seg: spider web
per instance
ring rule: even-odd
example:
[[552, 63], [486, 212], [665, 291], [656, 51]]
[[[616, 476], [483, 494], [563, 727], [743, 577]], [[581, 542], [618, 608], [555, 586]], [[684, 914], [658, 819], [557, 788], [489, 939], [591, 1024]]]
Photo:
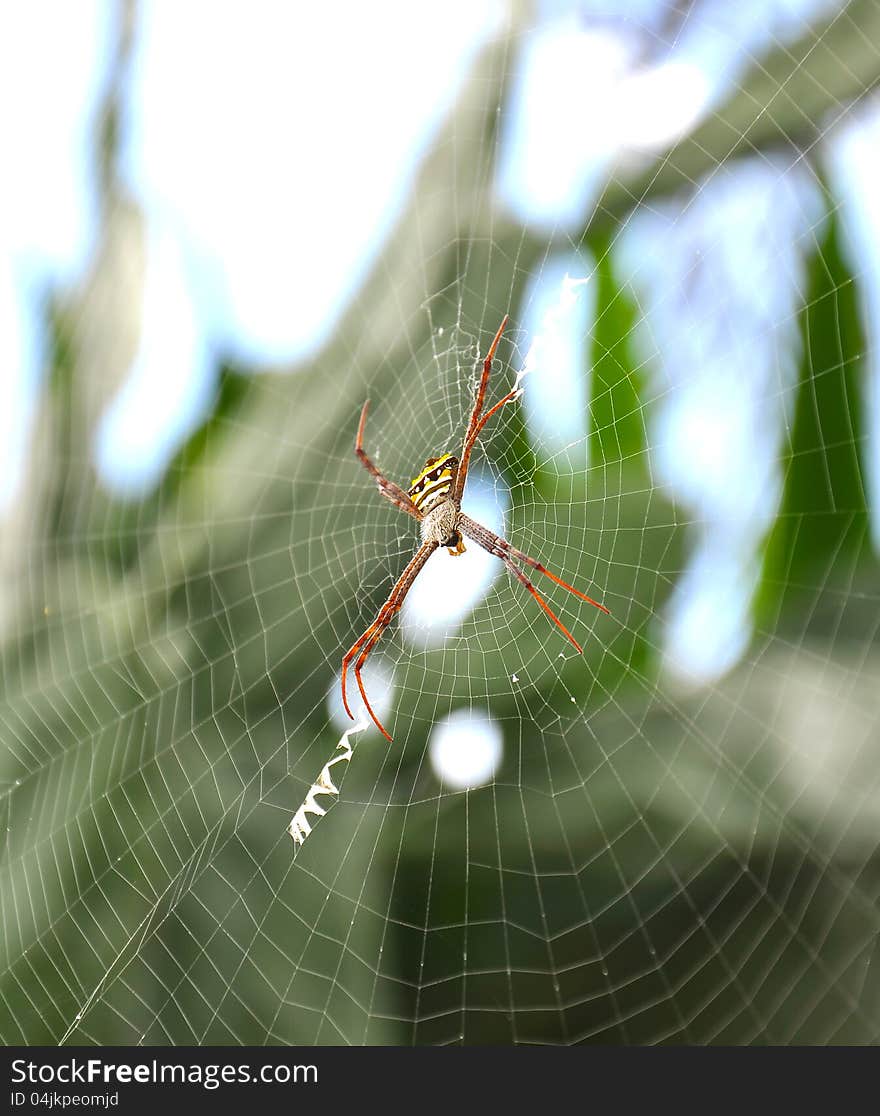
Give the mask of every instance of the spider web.
[[[766, 32], [753, 40], [711, 3], [677, 11], [640, 4], [634, 26], [660, 59], [698, 30], [727, 48], [726, 84], [669, 149], [588, 154], [593, 169], [573, 202], [538, 182], [528, 219], [510, 154], [529, 48], [560, 28], [575, 46], [588, 28], [550, 11], [528, 26], [505, 25], [484, 46], [422, 165], [400, 220], [324, 349], [292, 372], [225, 367], [214, 411], [146, 497], [119, 501], [97, 483], [70, 414], [93, 405], [77, 371], [120, 359], [93, 322], [119, 310], [114, 251], [137, 218], [117, 197], [95, 272], [52, 318], [57, 456], [13, 510], [21, 551], [3, 647], [3, 946], [0, 1035], [5, 1043], [438, 1043], [875, 1042], [878, 1036], [878, 655], [876, 346], [870, 322], [877, 298], [876, 183], [865, 155], [877, 141], [877, 47], [838, 62], [856, 81], [848, 99], [809, 67], [880, 7], [813, 5], [814, 39], [757, 108], [747, 75], [795, 52], [809, 26], [795, 5], [741, 6]], [[606, 617], [547, 581], [538, 587], [585, 649], [579, 656], [501, 565], [477, 553], [436, 555], [364, 671], [368, 691], [395, 741], [343, 715], [338, 689], [341, 655], [371, 620], [418, 544], [415, 525], [384, 501], [351, 453], [361, 402], [372, 398], [365, 445], [383, 472], [405, 485], [429, 455], [459, 447], [483, 351], [509, 311], [487, 402], [498, 400], [525, 370], [522, 399], [498, 413], [476, 448], [464, 508], [612, 610]], [[342, 739], [352, 748], [337, 799], [295, 856], [287, 825]], [[488, 750], [495, 770], [463, 789], [440, 753], [444, 738], [468, 756]], [[792, 110], [803, 74], [827, 94], [822, 119]], [[558, 104], [570, 146], [583, 104]], [[565, 275], [588, 282], [560, 309]]]

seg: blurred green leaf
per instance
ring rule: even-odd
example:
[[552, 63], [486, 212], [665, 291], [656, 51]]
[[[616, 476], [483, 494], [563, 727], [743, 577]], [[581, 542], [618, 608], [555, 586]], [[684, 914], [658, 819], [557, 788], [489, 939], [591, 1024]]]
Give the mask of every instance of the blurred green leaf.
[[779, 511], [766, 544], [762, 583], [756, 607], [759, 624], [763, 627], [778, 623], [802, 632], [816, 625], [833, 624], [861, 566], [872, 563], [864, 470], [866, 443], [864, 408], [865, 382], [865, 348], [856, 283], [840, 251], [839, 217], [833, 207], [828, 214], [824, 234], [809, 264], [809, 279], [801, 314], [803, 350], [788, 444], [782, 456], [783, 490]]

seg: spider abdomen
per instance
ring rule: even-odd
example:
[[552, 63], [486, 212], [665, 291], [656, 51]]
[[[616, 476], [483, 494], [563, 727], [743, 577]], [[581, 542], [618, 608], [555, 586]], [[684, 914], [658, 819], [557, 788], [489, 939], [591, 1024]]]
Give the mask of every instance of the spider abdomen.
[[408, 494], [413, 503], [422, 514], [426, 515], [439, 506], [448, 496], [454, 482], [460, 459], [450, 454], [444, 454], [436, 458], [429, 458], [424, 468], [412, 481]]

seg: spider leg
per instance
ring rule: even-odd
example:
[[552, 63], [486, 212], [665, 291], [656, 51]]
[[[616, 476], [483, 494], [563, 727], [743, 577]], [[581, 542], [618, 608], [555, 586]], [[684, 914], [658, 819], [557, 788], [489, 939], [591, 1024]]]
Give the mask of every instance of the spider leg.
[[525, 587], [545, 612], [561, 630], [579, 653], [583, 653], [583, 649], [537, 591], [528, 577], [510, 558], [503, 557], [502, 559], [509, 570]]
[[388, 602], [386, 602], [377, 619], [360, 638], [343, 659], [342, 676], [341, 680], [343, 703], [350, 718], [355, 719], [349, 706], [346, 694], [346, 681], [348, 666], [360, 650], [354, 670], [357, 684], [365, 706], [371, 718], [386, 738], [391, 740], [390, 736], [379, 721], [370, 704], [365, 691], [360, 672], [373, 648], [395, 615], [393, 607], [386, 612]]
[[517, 388], [510, 392], [498, 402], [487, 412], [481, 417], [474, 430], [467, 440], [468, 451], [473, 448], [480, 433], [490, 418], [502, 407], [508, 403], [518, 399], [523, 389]]
[[[509, 315], [505, 315], [491, 344], [483, 363], [483, 368], [475, 402], [465, 437], [452, 495], [453, 500], [460, 501], [467, 475], [470, 455], [476, 435], [482, 427], [479, 421], [486, 394], [491, 367], [498, 344], [509, 319]], [[490, 413], [497, 409], [497, 405]]]
[[355, 452], [364, 467], [374, 478], [381, 493], [401, 510], [420, 521], [422, 516], [406, 492], [394, 482], [386, 478], [383, 474], [367, 455], [363, 448], [363, 435], [370, 401], [366, 400], [363, 406], [356, 437]]
[[582, 653], [582, 648], [539, 593], [525, 573], [519, 567], [514, 559], [545, 575], [577, 596], [604, 612], [610, 613], [606, 607], [581, 592], [554, 574], [541, 563], [513, 547], [504, 539], [477, 522], [460, 513], [459, 520], [459, 527], [462, 532], [490, 553], [500, 558], [511, 572], [525, 587], [543, 610], [561, 630], [577, 650]]
[[358, 639], [346, 653], [342, 660], [341, 683], [341, 688], [343, 705], [348, 716], [353, 720], [355, 719], [348, 702], [346, 691], [346, 682], [349, 665], [364, 645], [373, 634], [377, 623], [375, 621]]
[[342, 661], [341, 688], [344, 708], [351, 719], [355, 719], [347, 700], [346, 683], [348, 668], [353, 659], [357, 658], [354, 669], [355, 678], [367, 711], [375, 724], [388, 740], [392, 739], [375, 714], [367, 698], [361, 675], [361, 671], [369, 655], [394, 617], [400, 610], [407, 594], [427, 561], [440, 544], [431, 539], [420, 547], [397, 581], [375, 619], [344, 656]]
[[403, 596], [398, 601], [400, 580], [392, 590], [373, 622], [344, 656], [342, 664], [341, 684], [343, 703], [350, 718], [355, 719], [347, 700], [346, 687], [347, 674], [350, 663], [357, 657], [354, 671], [357, 684], [369, 715], [383, 734], [390, 740], [392, 739], [376, 716], [367, 698], [361, 676], [361, 671], [369, 655], [402, 605]]
[[473, 411], [471, 416], [465, 441], [467, 441], [475, 428], [480, 415], [485, 398], [491, 367], [498, 344], [509, 319], [509, 315], [505, 315], [500, 325], [484, 359], [482, 373]]
[[459, 519], [459, 529], [489, 552], [504, 560], [513, 559], [543, 574], [575, 595], [610, 616], [610, 609], [569, 584], [552, 572], [542, 563], [514, 547], [504, 539], [461, 512]]
[[370, 653], [380, 637], [384, 628], [380, 628], [373, 636], [363, 649], [355, 665], [354, 670], [355, 677], [359, 691], [365, 707], [373, 721], [390, 743], [393, 739], [379, 720], [372, 708], [367, 696], [361, 675], [361, 671]]

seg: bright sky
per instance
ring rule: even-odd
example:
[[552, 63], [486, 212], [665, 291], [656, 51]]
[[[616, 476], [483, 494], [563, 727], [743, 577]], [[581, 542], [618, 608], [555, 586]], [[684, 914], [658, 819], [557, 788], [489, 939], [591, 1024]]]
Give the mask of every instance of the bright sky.
[[42, 371], [44, 354], [40, 317], [42, 299], [47, 286], [74, 280], [82, 269], [93, 244], [95, 230], [89, 166], [87, 128], [106, 59], [107, 35], [98, 0], [85, 0], [75, 5], [38, 0], [22, 5], [5, 5], [0, 13], [0, 131], [4, 146], [3, 203], [0, 207], [0, 485], [0, 516], [18, 491], [36, 391]]

